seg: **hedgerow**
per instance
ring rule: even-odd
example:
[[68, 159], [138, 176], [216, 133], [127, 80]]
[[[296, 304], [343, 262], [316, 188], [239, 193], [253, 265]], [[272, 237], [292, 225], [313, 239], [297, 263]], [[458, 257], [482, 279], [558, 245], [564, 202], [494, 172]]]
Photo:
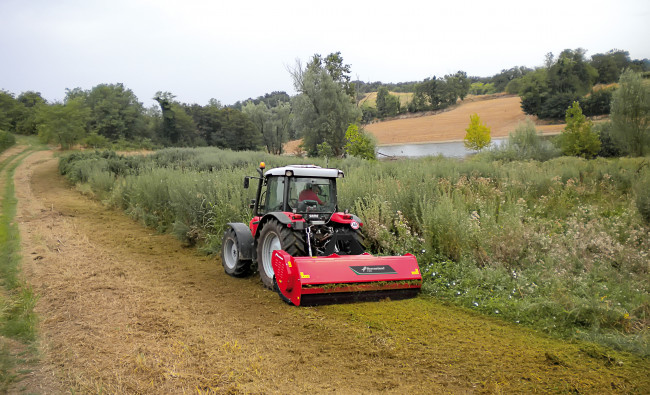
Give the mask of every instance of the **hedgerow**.
[[11, 133], [4, 131], [0, 130], [0, 153], [12, 146], [15, 145], [16, 141], [15, 136]]

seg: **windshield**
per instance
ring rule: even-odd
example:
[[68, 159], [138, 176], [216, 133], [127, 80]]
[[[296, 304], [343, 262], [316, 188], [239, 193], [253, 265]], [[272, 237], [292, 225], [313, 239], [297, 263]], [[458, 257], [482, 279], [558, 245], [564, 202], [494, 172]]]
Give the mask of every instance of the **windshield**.
[[299, 212], [334, 212], [336, 204], [335, 185], [334, 180], [326, 178], [296, 177], [289, 180], [289, 205], [291, 209], [295, 208]]

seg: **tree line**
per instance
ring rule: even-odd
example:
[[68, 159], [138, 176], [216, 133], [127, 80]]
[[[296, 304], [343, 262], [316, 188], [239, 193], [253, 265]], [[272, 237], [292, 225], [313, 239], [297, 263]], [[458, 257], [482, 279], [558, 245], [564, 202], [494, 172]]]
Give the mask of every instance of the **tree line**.
[[362, 112], [356, 107], [354, 86], [350, 81], [350, 65], [344, 63], [339, 52], [324, 57], [316, 55], [303, 67], [299, 61], [291, 72], [298, 95], [292, 98], [284, 92], [275, 92], [224, 107], [217, 99], [211, 99], [206, 106], [178, 102], [171, 92], [158, 91], [153, 98], [159, 104], [146, 109], [132, 91], [121, 84], [100, 84], [88, 90], [78, 88], [66, 90], [65, 98], [60, 102], [48, 103], [38, 92], [28, 91], [15, 97], [11, 92], [0, 91], [0, 130], [27, 135], [38, 135], [43, 142], [55, 143], [66, 149], [78, 144], [99, 148], [118, 145], [122, 147], [133, 145], [146, 148], [166, 146], [212, 146], [235, 150], [264, 150], [277, 155], [283, 153], [283, 144], [291, 139], [302, 138], [305, 151], [310, 155], [343, 156], [349, 153], [368, 158], [374, 157], [374, 143], [359, 126]]
[[[617, 50], [596, 54], [587, 60], [585, 49], [573, 49], [565, 49], [557, 58], [551, 53], [546, 54], [544, 65], [535, 69], [522, 66], [516, 66], [489, 77], [468, 76], [462, 71], [441, 78], [433, 77], [420, 82], [410, 82], [394, 84], [384, 84], [380, 82], [365, 83], [357, 81], [360, 98], [369, 92], [377, 91], [377, 103], [375, 107], [362, 107], [365, 121], [369, 122], [377, 118], [381, 119], [408, 112], [418, 112], [442, 109], [454, 104], [458, 99], [462, 100], [467, 94], [481, 95], [505, 92], [522, 96], [522, 108], [525, 113], [544, 119], [563, 119], [566, 111], [574, 101], [579, 101], [585, 115], [592, 116], [609, 114], [614, 86], [608, 86], [617, 82], [624, 70], [629, 69], [636, 72], [650, 72], [650, 63], [648, 59], [632, 60], [627, 51]], [[401, 106], [398, 99], [390, 93], [402, 92], [413, 93], [412, 99], [405, 106]]]
[[[392, 84], [368, 83], [350, 80], [351, 66], [344, 62], [340, 52], [323, 56], [316, 54], [304, 65], [299, 60], [290, 71], [297, 94], [292, 98], [285, 92], [273, 92], [257, 98], [238, 102], [231, 106], [223, 106], [217, 99], [211, 99], [207, 105], [180, 103], [171, 92], [158, 91], [153, 98], [159, 105], [146, 108], [130, 89], [121, 84], [100, 84], [88, 90], [79, 88], [67, 89], [64, 101], [49, 103], [37, 92], [29, 91], [16, 95], [0, 90], [0, 130], [27, 135], [38, 134], [43, 141], [60, 144], [64, 149], [79, 143], [94, 147], [134, 145], [146, 148], [165, 146], [212, 146], [236, 150], [250, 150], [263, 149], [270, 153], [281, 154], [285, 141], [301, 138], [307, 155], [342, 156], [354, 152], [361, 157], [373, 157], [374, 143], [363, 129], [364, 124], [376, 118], [384, 118], [407, 112], [417, 112], [443, 109], [462, 100], [470, 93], [481, 94], [504, 91], [521, 95], [524, 112], [542, 117], [561, 118], [574, 101], [579, 100], [585, 115], [609, 113], [613, 88], [594, 90], [594, 83], [607, 84], [616, 82], [625, 68], [645, 72], [650, 71], [650, 61], [630, 60], [628, 52], [615, 50], [586, 59], [584, 50], [564, 50], [557, 59], [551, 54], [547, 55], [545, 66], [533, 70], [519, 65], [487, 78], [470, 77], [463, 71], [441, 77], [432, 76], [421, 81]], [[377, 88], [376, 107], [358, 105], [361, 93]], [[395, 92], [411, 92], [411, 99], [403, 106]]]

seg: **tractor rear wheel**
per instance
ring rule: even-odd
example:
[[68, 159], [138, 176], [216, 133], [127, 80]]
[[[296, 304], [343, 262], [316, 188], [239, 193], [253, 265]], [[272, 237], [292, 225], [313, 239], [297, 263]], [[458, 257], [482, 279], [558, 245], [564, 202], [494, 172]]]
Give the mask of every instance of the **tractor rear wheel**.
[[281, 224], [276, 219], [271, 219], [263, 225], [257, 245], [257, 260], [260, 279], [266, 288], [273, 289], [274, 273], [271, 261], [272, 257], [273, 250], [283, 250], [292, 256], [305, 256], [305, 242], [301, 234]]
[[250, 260], [244, 260], [240, 259], [240, 247], [238, 239], [235, 232], [231, 227], [224, 234], [222, 241], [222, 247], [221, 252], [222, 262], [225, 272], [229, 275], [235, 277], [244, 277], [250, 274], [252, 261]]

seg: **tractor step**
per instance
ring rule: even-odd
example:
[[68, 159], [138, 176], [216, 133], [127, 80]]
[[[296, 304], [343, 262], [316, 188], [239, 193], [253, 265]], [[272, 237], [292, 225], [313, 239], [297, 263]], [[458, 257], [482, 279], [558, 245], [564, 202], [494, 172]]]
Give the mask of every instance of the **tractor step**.
[[417, 261], [414, 255], [376, 257], [369, 254], [339, 256], [335, 254], [325, 257], [293, 257], [282, 250], [274, 250], [272, 259], [276, 288], [283, 298], [295, 305], [339, 303], [351, 301], [374, 300], [386, 298], [395, 299], [403, 299], [417, 295], [421, 287], [422, 280]]

